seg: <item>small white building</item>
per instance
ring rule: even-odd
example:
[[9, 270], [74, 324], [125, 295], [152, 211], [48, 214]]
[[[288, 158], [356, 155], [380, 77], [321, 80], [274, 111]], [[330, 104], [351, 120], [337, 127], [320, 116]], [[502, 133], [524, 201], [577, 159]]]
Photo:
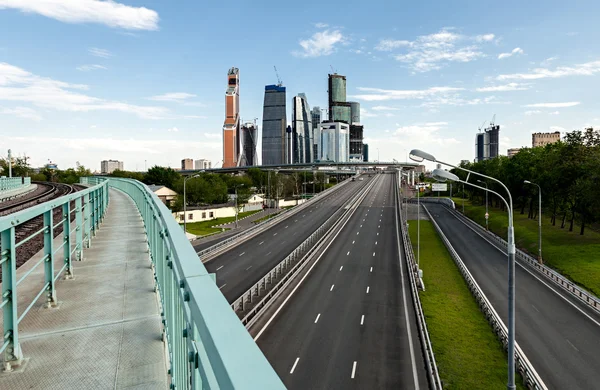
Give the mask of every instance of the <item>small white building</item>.
[[157, 195], [160, 200], [168, 207], [172, 204], [170, 203], [176, 200], [178, 193], [165, 186], [159, 185], [146, 185], [150, 190]]

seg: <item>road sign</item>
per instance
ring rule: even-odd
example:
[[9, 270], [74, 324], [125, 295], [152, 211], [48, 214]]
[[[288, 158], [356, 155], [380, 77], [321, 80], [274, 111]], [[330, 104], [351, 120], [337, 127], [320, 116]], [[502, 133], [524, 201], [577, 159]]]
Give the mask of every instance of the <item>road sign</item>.
[[443, 192], [448, 191], [448, 188], [447, 183], [433, 183], [432, 186], [432, 191], [439, 191]]

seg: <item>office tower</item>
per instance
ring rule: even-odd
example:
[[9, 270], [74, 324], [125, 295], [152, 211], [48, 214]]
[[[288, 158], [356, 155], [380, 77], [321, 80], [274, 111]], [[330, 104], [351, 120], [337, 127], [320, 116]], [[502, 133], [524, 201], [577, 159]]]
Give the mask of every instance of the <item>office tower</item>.
[[294, 152], [296, 145], [295, 138], [292, 127], [288, 125], [286, 128], [284, 147], [285, 148], [284, 159], [284, 164], [294, 164]]
[[116, 170], [121, 170], [122, 172], [124, 166], [122, 161], [114, 160], [104, 160], [102, 161], [101, 162], [101, 174], [109, 174], [115, 171]]
[[298, 140], [298, 157], [295, 163], [311, 163], [313, 160], [313, 146], [314, 142], [313, 137], [313, 131], [312, 127], [313, 123], [312, 116], [305, 94], [301, 93], [293, 99], [293, 108], [292, 115], [293, 131]]
[[363, 160], [364, 162], [368, 162], [369, 160], [369, 149], [368, 144], [363, 144]]
[[320, 156], [319, 154], [320, 136], [320, 132], [319, 125], [321, 122], [321, 111], [320, 107], [316, 106], [311, 110], [312, 122], [312, 129], [313, 133], [312, 137], [313, 141], [313, 161], [319, 160]]
[[276, 165], [284, 163], [286, 155], [286, 127], [287, 123], [286, 118], [286, 92], [285, 87], [278, 85], [267, 85], [265, 88], [265, 93], [263, 110], [262, 151], [262, 165]]
[[360, 124], [360, 103], [356, 102], [348, 102], [350, 103], [351, 111], [351, 124]]
[[313, 129], [313, 161], [318, 161], [320, 160], [321, 150], [321, 132], [319, 124], [317, 127]]
[[363, 126], [359, 124], [351, 124], [349, 128], [350, 130], [349, 153], [349, 158], [351, 162], [356, 161], [363, 161]]
[[199, 159], [194, 161], [194, 169], [211, 169], [211, 161], [206, 159]]
[[556, 142], [560, 141], [560, 133], [561, 132], [557, 131], [552, 133], [532, 133], [532, 147], [537, 147], [544, 146], [548, 144], [556, 143]]
[[498, 157], [499, 153], [499, 137], [500, 125], [492, 125], [487, 128], [481, 133], [476, 134], [476, 146], [475, 155], [476, 153], [475, 162], [476, 162]]
[[311, 110], [312, 127], [313, 129], [318, 128], [318, 127], [321, 122], [321, 111], [320, 107], [316, 106]]
[[321, 161], [345, 162], [349, 162], [349, 125], [341, 122], [325, 122], [320, 125], [321, 137]]
[[240, 142], [241, 150], [240, 161], [239, 166], [253, 166], [258, 165], [256, 150], [258, 131], [257, 126], [252, 122], [248, 122], [242, 125], [240, 133]]
[[239, 68], [233, 67], [229, 69], [227, 77], [228, 83], [225, 98], [225, 102], [226, 116], [223, 128], [223, 168], [234, 167], [238, 165], [238, 158], [240, 153], [239, 148], [239, 133], [240, 129], [239, 108]]
[[328, 93], [329, 115], [329, 121], [338, 122], [343, 122], [349, 124], [351, 123], [351, 103], [346, 101], [346, 77], [338, 74], [328, 74]]
[[181, 169], [184, 170], [190, 170], [194, 169], [194, 163], [193, 159], [189, 158], [186, 158], [181, 160]]

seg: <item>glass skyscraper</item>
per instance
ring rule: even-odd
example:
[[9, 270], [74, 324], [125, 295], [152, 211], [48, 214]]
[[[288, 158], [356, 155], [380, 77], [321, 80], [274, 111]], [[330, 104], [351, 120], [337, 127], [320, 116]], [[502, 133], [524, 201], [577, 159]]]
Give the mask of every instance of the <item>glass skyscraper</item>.
[[292, 113], [293, 129], [293, 133], [297, 140], [297, 146], [295, 156], [294, 163], [308, 163], [313, 162], [313, 142], [312, 115], [304, 92], [293, 98], [293, 109]]
[[286, 88], [280, 85], [266, 85], [265, 92], [263, 112], [262, 153], [262, 165], [276, 165], [285, 163], [286, 127], [287, 123], [286, 116]]
[[321, 161], [345, 162], [349, 162], [349, 145], [350, 141], [349, 136], [350, 130], [348, 124], [339, 122], [325, 122], [320, 125], [321, 139]]

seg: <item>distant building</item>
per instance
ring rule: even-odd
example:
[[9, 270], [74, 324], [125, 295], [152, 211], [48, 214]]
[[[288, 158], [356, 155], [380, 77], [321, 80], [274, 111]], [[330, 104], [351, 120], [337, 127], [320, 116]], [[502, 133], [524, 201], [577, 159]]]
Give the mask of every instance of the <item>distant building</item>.
[[414, 168], [415, 173], [418, 174], [424, 173], [426, 172], [426, 168], [425, 165], [419, 165]]
[[356, 161], [358, 162], [363, 161], [363, 126], [359, 124], [351, 124], [349, 128], [350, 132], [349, 147], [349, 161]]
[[159, 185], [146, 185], [150, 190], [157, 195], [160, 200], [168, 207], [170, 207], [171, 203], [176, 199], [177, 193], [165, 186]]
[[515, 155], [519, 152], [521, 148], [509, 148], [507, 151], [507, 155], [509, 158], [514, 156]]
[[350, 103], [351, 111], [351, 124], [360, 124], [360, 103], [356, 102], [348, 102]]
[[240, 135], [241, 153], [239, 166], [253, 166], [258, 165], [257, 152], [258, 133], [258, 129], [254, 122], [248, 122], [242, 125]]
[[343, 122], [348, 124], [352, 124], [351, 113], [351, 103], [346, 101], [346, 77], [335, 73], [328, 75], [328, 93], [329, 115], [329, 122]]
[[223, 168], [228, 168], [237, 166], [240, 153], [239, 139], [240, 135], [239, 102], [239, 69], [234, 67], [229, 69], [227, 77], [228, 81], [228, 85], [226, 91], [225, 100], [226, 116], [223, 128]]
[[285, 145], [287, 120], [286, 117], [286, 88], [280, 85], [266, 85], [265, 90], [263, 113], [262, 140], [262, 165], [272, 165], [283, 164], [285, 160], [286, 150]]
[[345, 162], [349, 162], [349, 137], [350, 129], [348, 124], [340, 122], [325, 122], [320, 125], [321, 135], [321, 161]]
[[499, 153], [499, 137], [500, 125], [492, 125], [487, 128], [481, 133], [476, 134], [475, 149], [475, 162], [486, 160], [498, 157]]
[[557, 131], [552, 133], [532, 133], [532, 147], [542, 147], [548, 144], [556, 143], [556, 142], [560, 141], [560, 133], [561, 132]]
[[315, 106], [311, 111], [312, 127], [314, 129], [318, 128], [318, 127], [321, 122], [321, 110], [319, 106]]
[[114, 160], [105, 160], [101, 161], [101, 174], [110, 174], [114, 172], [116, 170], [124, 170], [124, 165], [122, 161]]
[[369, 160], [369, 149], [368, 144], [363, 144], [363, 160], [364, 162], [368, 162]]
[[193, 170], [194, 168], [194, 163], [193, 159], [189, 158], [186, 158], [181, 160], [181, 170]]
[[292, 122], [293, 128], [293, 134], [295, 137], [294, 163], [311, 163], [313, 160], [313, 139], [312, 116], [305, 93], [300, 93], [293, 98]]
[[211, 161], [206, 159], [199, 159], [194, 161], [194, 169], [211, 169]]

